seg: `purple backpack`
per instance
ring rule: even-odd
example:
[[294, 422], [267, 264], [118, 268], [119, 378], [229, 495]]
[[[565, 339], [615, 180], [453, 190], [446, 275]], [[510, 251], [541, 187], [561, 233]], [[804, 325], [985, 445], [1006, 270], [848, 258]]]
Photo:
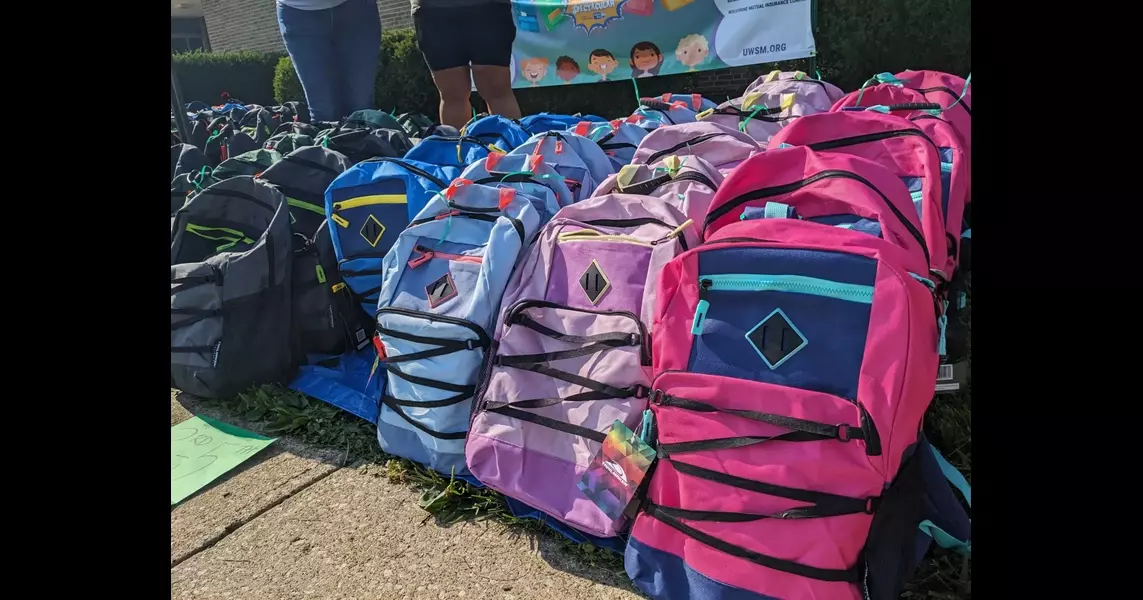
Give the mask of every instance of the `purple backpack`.
[[614, 193], [631, 194], [657, 197], [674, 206], [696, 223], [702, 223], [714, 195], [724, 178], [721, 172], [707, 161], [697, 156], [683, 156], [671, 155], [651, 165], [626, 165], [616, 174], [609, 177], [594, 192], [594, 197]]
[[786, 72], [775, 71], [754, 81], [742, 96], [723, 103], [714, 109], [703, 112], [696, 116], [699, 121], [717, 123], [746, 133], [764, 147], [772, 136], [796, 118], [821, 112], [828, 112], [834, 101], [843, 95], [842, 91], [831, 84], [809, 78], [802, 72]]
[[633, 164], [650, 164], [672, 155], [693, 155], [704, 159], [725, 174], [750, 157], [763, 151], [762, 147], [746, 133], [719, 124], [707, 122], [694, 122], [685, 124], [661, 127], [648, 134], [640, 143], [631, 162]]
[[484, 484], [591, 535], [615, 537], [626, 523], [608, 516], [577, 486], [615, 420], [637, 431], [647, 407], [646, 392], [650, 383], [650, 340], [656, 279], [670, 258], [697, 244], [697, 235], [683, 214], [667, 203], [649, 202], [642, 196], [615, 194], [591, 198], [562, 209], [541, 231], [525, 259], [517, 267], [504, 293], [500, 317], [481, 383], [466, 446], [466, 460], [472, 474]]
[[761, 76], [747, 86], [743, 94], [744, 98], [756, 92], [773, 99], [768, 105], [776, 106], [780, 102], [777, 97], [781, 94], [795, 94], [798, 98], [798, 102], [810, 110], [810, 114], [818, 112], [827, 112], [833, 104], [846, 95], [841, 89], [827, 82], [811, 78], [801, 71], [785, 72], [774, 70], [766, 75]]

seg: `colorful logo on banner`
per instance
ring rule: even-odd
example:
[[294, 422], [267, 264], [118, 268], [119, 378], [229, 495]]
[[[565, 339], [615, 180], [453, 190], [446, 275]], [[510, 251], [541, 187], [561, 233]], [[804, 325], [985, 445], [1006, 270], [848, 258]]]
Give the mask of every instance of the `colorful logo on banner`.
[[513, 0], [512, 7], [518, 32], [513, 47], [513, 87], [536, 87], [624, 80], [789, 60], [813, 56], [815, 49], [811, 24], [811, 5], [814, 0]]
[[604, 29], [611, 21], [623, 18], [619, 8], [628, 0], [568, 0], [562, 13], [573, 18], [575, 26], [589, 34], [596, 29]]

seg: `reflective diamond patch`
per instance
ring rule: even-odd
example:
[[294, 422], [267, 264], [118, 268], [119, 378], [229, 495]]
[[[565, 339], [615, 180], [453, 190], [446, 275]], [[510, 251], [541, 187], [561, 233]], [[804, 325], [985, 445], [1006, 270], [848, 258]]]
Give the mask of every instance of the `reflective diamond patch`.
[[374, 215], [370, 214], [359, 231], [360, 235], [373, 247], [377, 246], [386, 229]]
[[431, 308], [435, 308], [444, 302], [457, 296], [457, 291], [450, 274], [446, 273], [445, 275], [426, 286], [426, 296], [429, 302]]
[[776, 309], [745, 335], [746, 338], [770, 369], [775, 369], [781, 365], [806, 346], [808, 341], [792, 323], [781, 309]]
[[610, 282], [599, 266], [594, 259], [579, 279], [579, 283], [590, 301], [593, 305], [597, 305], [606, 291], [610, 289], [611, 285]]

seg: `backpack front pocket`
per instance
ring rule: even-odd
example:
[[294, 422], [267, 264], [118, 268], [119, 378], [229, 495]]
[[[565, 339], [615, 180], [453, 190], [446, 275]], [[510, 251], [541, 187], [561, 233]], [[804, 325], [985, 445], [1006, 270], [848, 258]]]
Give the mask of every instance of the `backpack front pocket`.
[[821, 392], [856, 401], [860, 368], [865, 354], [877, 262], [872, 259], [839, 253], [803, 250], [725, 249], [702, 253], [698, 281], [698, 301], [692, 323], [693, 342], [688, 367], [696, 373], [734, 377]]
[[576, 485], [617, 419], [636, 431], [645, 408], [650, 360], [645, 327], [632, 312], [586, 310], [541, 300], [522, 300], [505, 311], [503, 332], [484, 380], [467, 450], [469, 467], [482, 482], [578, 528], [603, 536], [616, 535], [617, 525], [583, 495]]

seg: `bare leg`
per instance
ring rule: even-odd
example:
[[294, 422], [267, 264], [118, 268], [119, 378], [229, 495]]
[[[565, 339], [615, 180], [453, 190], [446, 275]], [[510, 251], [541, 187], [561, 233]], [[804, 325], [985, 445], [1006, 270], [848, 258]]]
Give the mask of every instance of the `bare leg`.
[[432, 72], [432, 76], [441, 98], [439, 115], [441, 123], [453, 126], [459, 129], [465, 125], [471, 118], [471, 107], [470, 103], [471, 81], [469, 67], [465, 66], [440, 70]]
[[472, 65], [472, 71], [478, 92], [488, 105], [490, 114], [498, 114], [511, 119], [518, 119], [522, 116], [521, 111], [511, 86], [511, 73], [508, 67], [483, 65]]

